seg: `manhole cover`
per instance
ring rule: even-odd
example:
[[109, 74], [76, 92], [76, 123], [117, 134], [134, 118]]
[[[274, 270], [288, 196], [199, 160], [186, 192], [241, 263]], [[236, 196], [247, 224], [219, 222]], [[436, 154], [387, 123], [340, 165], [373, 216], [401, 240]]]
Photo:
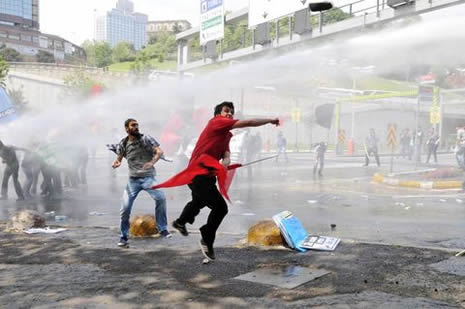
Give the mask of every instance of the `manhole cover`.
[[234, 278], [235, 279], [258, 283], [277, 286], [283, 288], [291, 289], [330, 273], [329, 271], [322, 269], [313, 269], [297, 266], [285, 266], [281, 267], [270, 267], [262, 268], [252, 272], [244, 274]]

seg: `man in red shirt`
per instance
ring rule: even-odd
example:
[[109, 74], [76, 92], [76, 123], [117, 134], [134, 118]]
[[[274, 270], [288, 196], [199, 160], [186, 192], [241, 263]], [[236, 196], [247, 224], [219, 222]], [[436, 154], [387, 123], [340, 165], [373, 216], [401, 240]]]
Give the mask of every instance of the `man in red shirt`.
[[[256, 127], [269, 124], [279, 125], [279, 119], [257, 119], [241, 120], [233, 119], [234, 111], [234, 106], [232, 102], [223, 102], [215, 107], [214, 116], [208, 123], [199, 138], [191, 156], [187, 170], [194, 170], [199, 167], [210, 171], [209, 174], [202, 173], [195, 176], [188, 186], [192, 192], [192, 200], [186, 204], [179, 218], [173, 222], [173, 227], [177, 229], [182, 235], [188, 236], [188, 232], [185, 226], [186, 223], [193, 224], [196, 216], [199, 214], [201, 209], [206, 206], [211, 209], [207, 223], [200, 228], [201, 235], [200, 246], [205, 257], [211, 260], [215, 259], [213, 244], [216, 236], [216, 232], [223, 219], [226, 215], [228, 211], [227, 205], [216, 185], [216, 175], [215, 171], [219, 171], [210, 162], [214, 159], [215, 163], [222, 159], [222, 164], [226, 169], [230, 163], [230, 156], [229, 143], [232, 136], [230, 130], [239, 128], [250, 127]], [[227, 197], [225, 190], [221, 190], [223, 194]]]

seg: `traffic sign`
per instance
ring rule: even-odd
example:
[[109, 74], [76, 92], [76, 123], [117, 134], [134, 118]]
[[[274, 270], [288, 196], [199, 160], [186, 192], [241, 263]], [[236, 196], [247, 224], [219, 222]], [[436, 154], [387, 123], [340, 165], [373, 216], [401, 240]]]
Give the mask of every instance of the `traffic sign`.
[[392, 124], [390, 124], [388, 129], [387, 140], [387, 145], [392, 146], [390, 147], [395, 148], [397, 145], [397, 140], [396, 125]]
[[200, 25], [200, 44], [203, 45], [210, 41], [217, 40], [224, 38], [224, 11], [223, 0], [201, 0]]
[[433, 124], [438, 124], [440, 123], [441, 115], [441, 111], [439, 106], [437, 105], [433, 105], [430, 109], [430, 123]]

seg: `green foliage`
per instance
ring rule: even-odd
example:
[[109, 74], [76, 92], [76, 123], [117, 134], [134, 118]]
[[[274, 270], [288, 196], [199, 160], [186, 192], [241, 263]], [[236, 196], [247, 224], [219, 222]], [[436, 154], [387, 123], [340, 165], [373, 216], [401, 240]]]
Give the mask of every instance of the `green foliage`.
[[133, 44], [132, 44], [128, 42], [120, 42], [113, 48], [112, 53], [112, 58], [114, 63], [116, 63], [128, 61], [133, 61], [135, 58], [135, 50]]
[[[340, 21], [344, 20], [348, 18], [352, 17], [352, 15], [338, 8], [334, 8], [330, 10], [323, 13], [323, 25], [331, 24]], [[317, 28], [318, 27], [319, 19], [319, 14], [315, 14], [310, 17], [311, 19], [311, 23], [313, 28]]]
[[108, 66], [112, 63], [112, 50], [108, 42], [103, 42], [91, 41], [87, 40], [81, 45], [85, 50], [87, 54], [88, 63], [93, 66], [99, 67], [100, 68]]
[[166, 58], [172, 60], [176, 58], [176, 54], [177, 50], [175, 35], [172, 33], [166, 32], [162, 32], [155, 36], [151, 37], [150, 44], [145, 47], [140, 53], [144, 53], [148, 55], [152, 59], [158, 59], [159, 62], [163, 62]]
[[93, 86], [97, 85], [103, 88], [105, 87], [103, 83], [94, 79], [87, 73], [83, 71], [77, 71], [72, 73], [64, 78], [64, 84], [68, 86], [67, 94], [65, 95], [80, 98], [87, 98], [91, 94]]
[[139, 54], [136, 59], [132, 64], [130, 70], [131, 68], [131, 71], [138, 75], [143, 75], [147, 74], [148, 75], [150, 71], [153, 67], [150, 61], [151, 59], [149, 54], [146, 50], [142, 50]]
[[1, 57], [0, 58], [0, 86], [4, 87], [5, 89], [5, 81], [9, 71], [9, 67], [7, 62]]
[[225, 25], [225, 34], [223, 42], [223, 47], [225, 52], [241, 48], [247, 46], [251, 45], [252, 41], [252, 32], [247, 29], [247, 22], [243, 21], [236, 24], [231, 24]]
[[55, 63], [55, 59], [53, 54], [49, 52], [41, 50], [39, 50], [35, 57], [36, 57], [36, 61], [40, 63]]
[[23, 113], [27, 111], [28, 103], [28, 102], [24, 96], [23, 91], [23, 86], [19, 87], [21, 88], [15, 89], [8, 89], [8, 91], [7, 92], [11, 100], [14, 107], [19, 113]]
[[12, 48], [8, 48], [5, 44], [2, 44], [0, 47], [0, 56], [7, 61], [14, 62], [19, 62], [23, 61], [23, 58], [19, 52]]

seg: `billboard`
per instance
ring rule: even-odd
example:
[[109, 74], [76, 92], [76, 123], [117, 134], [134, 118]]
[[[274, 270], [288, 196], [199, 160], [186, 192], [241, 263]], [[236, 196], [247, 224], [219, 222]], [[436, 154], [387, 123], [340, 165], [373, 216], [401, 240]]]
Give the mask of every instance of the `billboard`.
[[299, 10], [308, 9], [309, 3], [312, 1], [306, 0], [249, 0], [249, 19], [248, 24], [250, 29], [251, 28], [259, 24], [271, 21], [287, 15], [290, 15]]
[[200, 44], [204, 45], [209, 41], [222, 39], [224, 36], [224, 0], [200, 0]]

